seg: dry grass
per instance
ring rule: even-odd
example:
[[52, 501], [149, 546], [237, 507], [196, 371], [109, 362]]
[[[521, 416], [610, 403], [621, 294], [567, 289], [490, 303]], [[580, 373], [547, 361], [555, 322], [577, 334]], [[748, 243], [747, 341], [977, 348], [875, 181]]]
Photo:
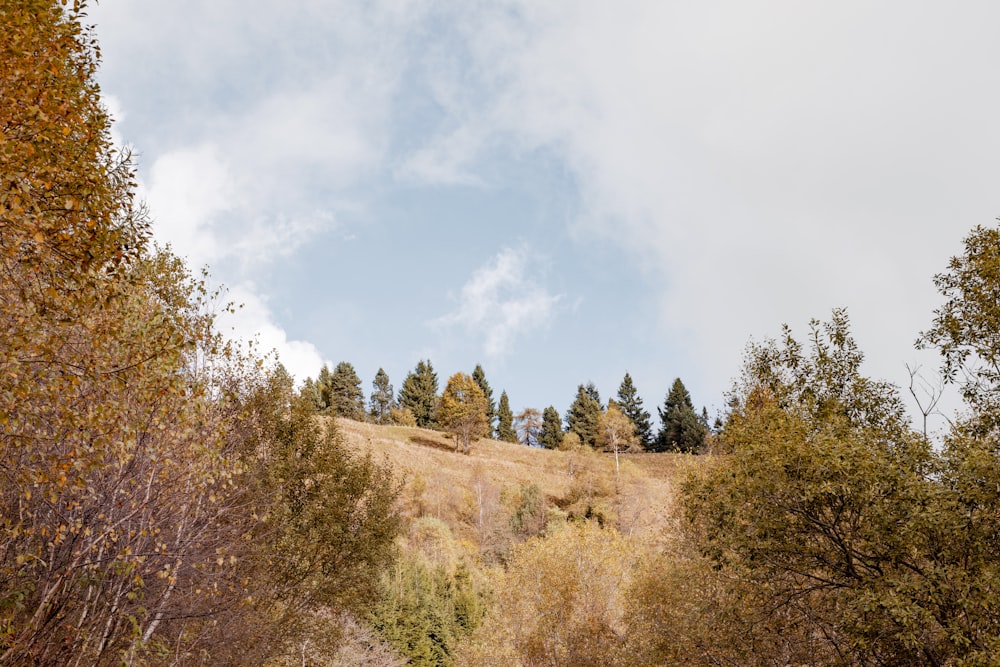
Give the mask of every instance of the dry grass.
[[669, 454], [632, 454], [622, 456], [620, 476], [616, 480], [614, 455], [583, 451], [570, 452], [545, 450], [491, 440], [482, 440], [474, 444], [470, 456], [456, 453], [453, 441], [445, 433], [412, 427], [382, 426], [338, 418], [337, 427], [347, 443], [360, 451], [371, 451], [376, 458], [386, 457], [406, 480], [401, 500], [401, 511], [408, 516], [434, 516], [448, 523], [456, 534], [483, 547], [490, 541], [492, 527], [503, 515], [503, 505], [523, 487], [534, 483], [540, 488], [548, 506], [561, 508], [555, 514], [581, 515], [588, 508], [613, 520], [621, 531], [658, 540], [667, 536], [675, 521], [675, 494], [688, 471], [699, 464], [698, 457]]

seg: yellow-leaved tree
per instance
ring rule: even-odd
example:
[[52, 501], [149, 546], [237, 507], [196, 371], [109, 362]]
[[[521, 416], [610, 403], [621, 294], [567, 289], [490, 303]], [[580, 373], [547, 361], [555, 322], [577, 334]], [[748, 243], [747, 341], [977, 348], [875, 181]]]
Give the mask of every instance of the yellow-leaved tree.
[[[292, 612], [350, 603], [371, 588], [396, 530], [391, 506], [395, 491], [387, 469], [348, 455], [332, 430], [321, 439], [306, 429], [296, 430], [289, 389], [277, 370], [237, 354], [213, 332], [211, 312], [215, 298], [171, 253], [149, 247], [149, 224], [133, 197], [133, 169], [126, 155], [114, 150], [94, 76], [99, 52], [91, 32], [81, 25], [86, 3], [54, 0], [0, 0], [0, 319], [0, 665], [163, 663], [261, 664], [285, 647], [274, 638]], [[335, 502], [337, 513], [316, 509]]]
[[477, 382], [470, 376], [464, 373], [457, 373], [451, 376], [441, 397], [438, 409], [438, 421], [456, 440], [456, 452], [460, 449], [468, 455], [472, 442], [488, 434], [489, 426], [487, 415], [489, 406], [486, 397]]

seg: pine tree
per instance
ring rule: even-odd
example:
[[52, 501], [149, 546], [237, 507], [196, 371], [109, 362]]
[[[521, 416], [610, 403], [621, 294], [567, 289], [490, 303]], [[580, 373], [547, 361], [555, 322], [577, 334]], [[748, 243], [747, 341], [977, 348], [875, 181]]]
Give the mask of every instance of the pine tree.
[[483, 393], [487, 401], [488, 408], [486, 413], [489, 430], [489, 437], [492, 437], [494, 433], [494, 426], [497, 416], [496, 405], [493, 397], [492, 390], [485, 377], [485, 374], [481, 365], [477, 364], [472, 374], [472, 378], [476, 381]]
[[438, 388], [438, 381], [430, 360], [420, 360], [414, 371], [410, 372], [405, 379], [398, 400], [400, 407], [408, 409], [413, 413], [418, 427], [425, 428], [435, 428], [437, 423], [435, 414]]
[[648, 448], [652, 442], [653, 437], [650, 413], [644, 409], [643, 402], [634, 385], [630, 374], [626, 372], [617, 394], [617, 404], [624, 414], [631, 420], [635, 427], [635, 432], [640, 444], [643, 448]]
[[653, 447], [653, 451], [672, 451], [690, 453], [698, 452], [704, 444], [708, 431], [707, 426], [694, 410], [690, 395], [681, 380], [676, 378], [667, 396], [663, 407], [658, 409], [662, 425]]
[[330, 410], [334, 415], [355, 420], [364, 420], [364, 396], [360, 379], [352, 364], [343, 361], [338, 363], [330, 377], [329, 386], [329, 394]]
[[377, 424], [385, 424], [389, 423], [391, 410], [395, 407], [394, 390], [387, 373], [380, 367], [377, 372], [374, 380], [372, 384], [373, 390], [370, 396], [369, 407], [371, 417]]
[[591, 383], [585, 386], [579, 384], [576, 398], [568, 410], [566, 416], [567, 430], [576, 433], [583, 444], [593, 448], [597, 445], [599, 429], [599, 419], [603, 409], [595, 386]]
[[497, 440], [509, 442], [517, 442], [517, 437], [516, 432], [513, 426], [513, 413], [510, 407], [509, 400], [506, 391], [502, 391], [497, 412], [498, 412]]
[[325, 363], [320, 371], [314, 384], [314, 389], [313, 400], [317, 411], [323, 413], [328, 413], [331, 406], [331, 395], [332, 375], [327, 365]]
[[555, 407], [549, 406], [543, 411], [541, 432], [538, 438], [538, 444], [547, 449], [558, 449], [562, 443], [564, 435], [562, 430], [561, 419], [559, 414]]

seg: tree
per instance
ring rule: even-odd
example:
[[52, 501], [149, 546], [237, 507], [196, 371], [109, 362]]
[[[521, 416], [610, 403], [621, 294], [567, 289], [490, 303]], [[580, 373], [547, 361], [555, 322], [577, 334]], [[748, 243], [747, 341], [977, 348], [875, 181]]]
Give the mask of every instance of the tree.
[[394, 390], [387, 373], [380, 367], [377, 372], [372, 384], [373, 390], [370, 396], [369, 407], [369, 414], [374, 421], [379, 424], [387, 424], [390, 420], [391, 410], [395, 407]]
[[401, 489], [388, 463], [378, 464], [368, 455], [354, 455], [343, 441], [333, 420], [316, 420], [306, 397], [292, 397], [290, 381], [278, 377], [270, 393], [250, 399], [265, 404], [259, 411], [265, 416], [256, 423], [265, 430], [252, 445], [254, 471], [260, 481], [260, 491], [266, 504], [260, 509], [270, 515], [265, 539], [258, 541], [268, 564], [269, 575], [287, 587], [285, 602], [294, 602], [301, 610], [323, 606], [361, 611], [361, 603], [374, 595], [380, 573], [391, 561], [392, 545], [401, 523], [393, 506]]
[[560, 416], [557, 410], [552, 406], [548, 406], [543, 412], [541, 429], [538, 438], [538, 444], [547, 449], [559, 449], [564, 437]]
[[754, 665], [780, 650], [785, 662], [819, 664], [989, 664], [1000, 645], [1000, 629], [993, 600], [1000, 585], [996, 567], [996, 523], [985, 518], [1000, 510], [1000, 470], [994, 453], [972, 434], [956, 430], [940, 458], [922, 435], [911, 429], [896, 387], [860, 375], [862, 356], [849, 332], [846, 313], [837, 310], [829, 324], [812, 323], [808, 352], [786, 329], [782, 344], [772, 342], [752, 347], [720, 438], [729, 455], [684, 487], [685, 510], [700, 536], [699, 548], [735, 587], [727, 613], [736, 632], [760, 638]]
[[[394, 483], [356, 460], [339, 467], [318, 464], [333, 455], [293, 432], [291, 379], [278, 364], [242, 355], [216, 332], [211, 313], [227, 307], [169, 251], [149, 246], [149, 225], [133, 196], [135, 177], [128, 156], [114, 152], [96, 81], [97, 44], [81, 23], [86, 3], [49, 0], [0, 0], [0, 133], [0, 465], [0, 665], [87, 664], [148, 664], [171, 660], [223, 665], [265, 664], [284, 647], [271, 639], [296, 633], [295, 616], [320, 604], [348, 604], [364, 586], [353, 575], [380, 569], [395, 535], [387, 529], [379, 547], [367, 520], [382, 511], [391, 528]], [[304, 425], [320, 426], [303, 398], [294, 403]], [[365, 546], [342, 561], [335, 552], [349, 544]], [[290, 474], [289, 462], [308, 471], [304, 477]], [[274, 550], [292, 538], [295, 550]]]
[[506, 391], [503, 391], [500, 398], [498, 412], [497, 440], [508, 442], [517, 442], [517, 435], [513, 425], [514, 416], [510, 407]]
[[583, 444], [592, 448], [597, 446], [599, 427], [598, 423], [602, 409], [599, 396], [593, 383], [586, 385], [579, 385], [576, 398], [568, 410], [566, 416], [567, 430], [577, 434]]
[[521, 442], [528, 446], [539, 446], [538, 440], [542, 426], [542, 414], [536, 409], [528, 407], [521, 411], [516, 417], [516, 430], [520, 437]]
[[496, 606], [473, 643], [465, 648], [462, 663], [495, 667], [514, 665], [566, 665], [593, 667], [627, 664], [621, 635], [627, 591], [637, 568], [636, 547], [611, 528], [602, 529], [591, 523], [571, 524], [513, 547], [496, 585]]
[[497, 412], [491, 388], [485, 377], [485, 374], [481, 365], [477, 364], [473, 372], [472, 377], [480, 387], [487, 401], [488, 408], [487, 413], [487, 418], [489, 429], [489, 436], [492, 437], [494, 433], [494, 425], [497, 418]]
[[421, 360], [405, 379], [401, 389], [398, 402], [401, 408], [409, 409], [413, 413], [418, 427], [425, 428], [435, 428], [438, 424], [435, 411], [437, 401], [438, 381], [430, 360]]
[[627, 371], [617, 393], [617, 404], [622, 411], [634, 424], [640, 447], [647, 448], [652, 444], [653, 439], [650, 413], [644, 409], [642, 400], [634, 385], [630, 375]]
[[943, 359], [943, 377], [947, 383], [960, 383], [964, 399], [977, 414], [986, 431], [1000, 426], [995, 416], [1000, 414], [1000, 320], [1000, 227], [988, 228], [977, 226], [964, 241], [964, 254], [951, 258], [947, 271], [935, 276], [934, 283], [945, 298], [945, 304], [936, 310], [932, 328], [921, 334], [917, 342], [919, 348], [937, 347]]
[[338, 363], [330, 377], [330, 406], [333, 413], [338, 416], [359, 421], [364, 419], [364, 396], [361, 386], [361, 381], [352, 364], [343, 361]]
[[654, 445], [654, 451], [672, 451], [684, 453], [696, 453], [704, 446], [708, 431], [708, 427], [695, 411], [689, 394], [681, 380], [676, 378], [662, 408], [658, 409], [662, 425]]
[[460, 449], [467, 455], [470, 451], [470, 443], [487, 435], [489, 429], [486, 418], [487, 406], [486, 399], [478, 384], [472, 377], [463, 373], [457, 373], [450, 377], [441, 398], [438, 414], [438, 420], [442, 427], [452, 434], [456, 442], [456, 452]]
[[639, 440], [637, 436], [634, 423], [624, 413], [614, 401], [609, 401], [608, 409], [600, 415], [598, 426], [598, 444], [606, 451], [611, 451], [615, 453], [616, 480], [620, 475], [619, 459], [619, 452], [627, 451], [639, 446]]

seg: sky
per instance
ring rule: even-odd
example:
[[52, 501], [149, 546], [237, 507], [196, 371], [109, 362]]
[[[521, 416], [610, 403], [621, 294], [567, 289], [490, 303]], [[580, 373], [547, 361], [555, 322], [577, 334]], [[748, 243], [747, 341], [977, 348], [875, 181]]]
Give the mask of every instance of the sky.
[[101, 85], [120, 142], [133, 147], [156, 238], [224, 285], [242, 310], [221, 326], [236, 337], [257, 336], [300, 380], [342, 360], [354, 364], [367, 395], [378, 367], [386, 369], [397, 391], [419, 359], [431, 359], [442, 388], [450, 375], [482, 363], [496, 399], [506, 389], [513, 408], [554, 406], [563, 414], [581, 383], [594, 382], [604, 399], [613, 396], [627, 370], [653, 417], [676, 376], [714, 416], [740, 370], [747, 343], [777, 336], [784, 322], [802, 339], [811, 318], [828, 319], [832, 308], [847, 307], [868, 375], [908, 387], [910, 364], [933, 376], [937, 360], [912, 345], [942, 301], [932, 282], [975, 225], [991, 226], [1000, 211], [1000, 73], [1000, 5], [992, 2], [705, 2], [553, 0], [212, 0], [103, 0], [88, 11], [102, 47]]

